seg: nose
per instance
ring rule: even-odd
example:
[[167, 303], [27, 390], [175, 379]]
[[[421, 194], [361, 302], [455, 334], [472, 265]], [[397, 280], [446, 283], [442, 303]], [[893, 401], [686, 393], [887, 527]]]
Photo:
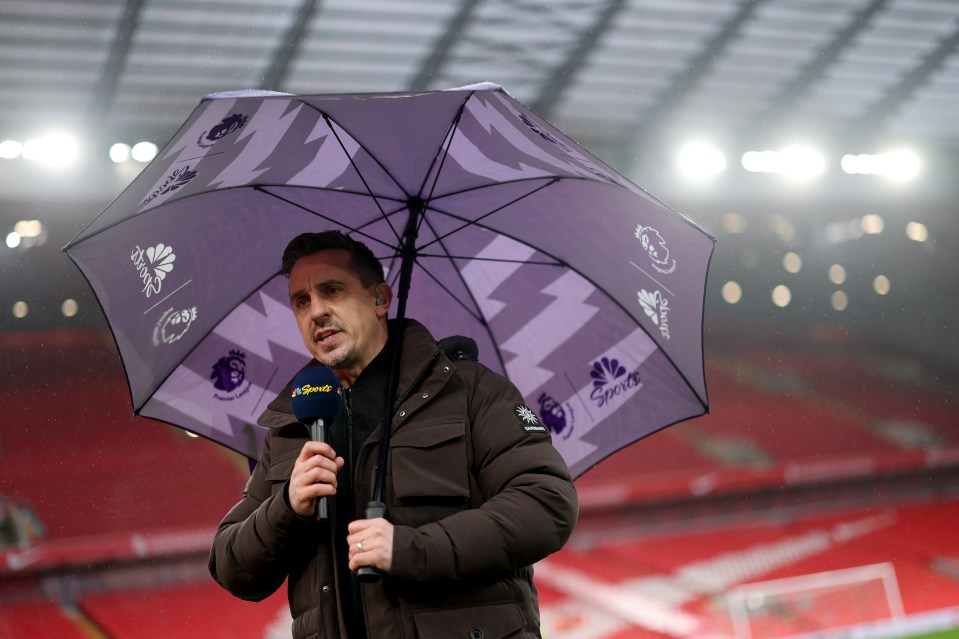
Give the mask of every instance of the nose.
[[314, 323], [318, 323], [328, 316], [329, 312], [329, 307], [324, 301], [321, 296], [312, 296], [310, 303], [309, 313], [311, 319]]

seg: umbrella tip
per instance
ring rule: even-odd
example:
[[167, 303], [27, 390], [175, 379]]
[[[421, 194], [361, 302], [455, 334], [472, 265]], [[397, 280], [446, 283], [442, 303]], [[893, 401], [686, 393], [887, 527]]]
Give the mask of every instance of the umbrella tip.
[[226, 99], [230, 99], [254, 97], [285, 96], [291, 96], [293, 94], [269, 90], [257, 89], [240, 89], [238, 90], [230, 90], [208, 94], [203, 97], [203, 100]]
[[493, 82], [486, 81], [447, 89], [447, 91], [476, 91], [499, 90], [509, 94], [502, 86]]

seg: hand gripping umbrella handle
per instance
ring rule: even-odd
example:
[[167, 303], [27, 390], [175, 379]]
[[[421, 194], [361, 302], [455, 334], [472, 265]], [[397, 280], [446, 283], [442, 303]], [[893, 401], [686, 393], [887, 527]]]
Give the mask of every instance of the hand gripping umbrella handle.
[[[386, 518], [386, 507], [384, 503], [379, 501], [369, 501], [365, 513], [365, 519], [382, 518]], [[378, 581], [381, 577], [380, 571], [370, 566], [363, 566], [358, 569], [358, 579], [362, 582], [372, 583]]]

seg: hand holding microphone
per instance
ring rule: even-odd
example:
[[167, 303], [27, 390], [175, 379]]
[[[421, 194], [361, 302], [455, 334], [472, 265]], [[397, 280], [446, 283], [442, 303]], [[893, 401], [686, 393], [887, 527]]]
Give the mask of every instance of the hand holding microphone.
[[[312, 442], [305, 445], [296, 463], [291, 480], [290, 499], [293, 509], [303, 515], [305, 510], [303, 493], [330, 492], [325, 486], [336, 486], [336, 473], [343, 465], [343, 459], [335, 456], [329, 445], [329, 430], [340, 409], [341, 399], [339, 382], [331, 369], [324, 367], [313, 367], [301, 371], [294, 380], [291, 400], [294, 414], [298, 420], [310, 428]], [[315, 496], [315, 517], [323, 521], [328, 518], [328, 507], [326, 495]]]

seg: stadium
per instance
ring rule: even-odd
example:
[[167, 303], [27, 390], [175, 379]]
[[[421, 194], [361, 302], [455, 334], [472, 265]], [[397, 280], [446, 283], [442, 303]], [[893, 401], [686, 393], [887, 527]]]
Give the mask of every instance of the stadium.
[[[580, 518], [567, 546], [534, 566], [544, 635], [549, 639], [959, 638], [959, 433], [956, 422], [959, 363], [954, 275], [959, 247], [956, 170], [959, 153], [959, 4], [941, 0], [491, 0], [188, 2], [177, 0], [55, 0], [32, 3], [0, 0], [0, 367], [0, 638], [290, 637], [291, 618], [284, 588], [259, 604], [234, 599], [211, 579], [206, 565], [213, 533], [251, 475], [246, 456], [161, 421], [136, 416], [116, 341], [90, 285], [62, 249], [148, 166], [205, 94], [238, 89], [267, 89], [297, 94], [416, 92], [494, 81], [624, 176], [717, 238], [704, 293], [702, 342], [709, 413], [662, 429], [607, 457], [579, 477]], [[583, 416], [571, 405], [563, 416], [570, 425]]]

